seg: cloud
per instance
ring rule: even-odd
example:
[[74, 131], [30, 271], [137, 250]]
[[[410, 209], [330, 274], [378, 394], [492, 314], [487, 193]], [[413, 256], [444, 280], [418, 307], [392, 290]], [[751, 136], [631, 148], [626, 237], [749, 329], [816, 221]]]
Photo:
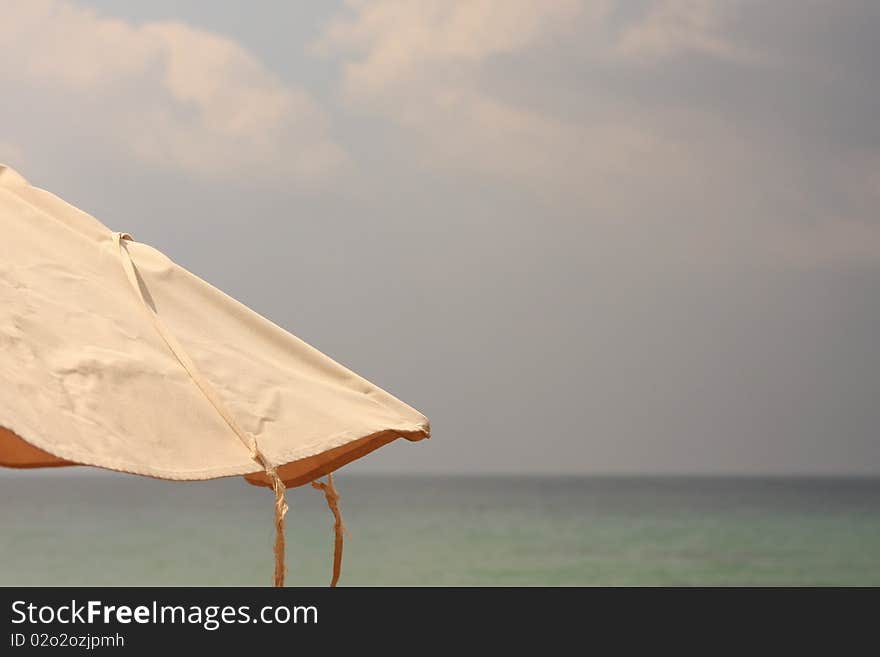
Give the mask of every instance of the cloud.
[[[601, 2], [588, 4], [574, 0], [547, 2], [539, 0], [425, 0], [419, 1], [381, 0], [348, 2], [348, 12], [332, 21], [316, 42], [313, 50], [326, 56], [340, 58], [342, 98], [353, 107], [393, 119], [419, 141], [423, 165], [475, 171], [488, 175], [549, 180], [582, 163], [596, 134], [580, 125], [512, 102], [488, 92], [483, 85], [485, 64], [497, 57], [516, 54], [541, 45], [560, 35], [579, 38], [573, 23], [597, 23], [604, 19], [609, 3]], [[603, 128], [624, 134], [624, 148], [641, 147], [650, 137], [629, 126], [608, 125], [612, 121], [602, 121]], [[615, 167], [615, 162], [599, 162], [598, 168]]]
[[[666, 174], [682, 178], [700, 167], [695, 150], [662, 123], [686, 114], [689, 120], [701, 120], [696, 111], [662, 108], [643, 111], [630, 103], [621, 103], [604, 90], [591, 90], [590, 108], [574, 117], [552, 112], [534, 93], [498, 94], [492, 66], [501, 56], [509, 70], [538, 52], [569, 53], [568, 65], [592, 64], [610, 71], [650, 55], [689, 49], [745, 59], [745, 51], [717, 37], [721, 13], [713, 1], [659, 1], [635, 19], [617, 27], [613, 19], [618, 6], [613, 2], [518, 0], [357, 0], [348, 2], [347, 12], [331, 21], [314, 46], [316, 52], [339, 59], [341, 96], [353, 107], [389, 118], [408, 130], [424, 152], [423, 165], [476, 171], [488, 175], [584, 191], [584, 180], [593, 177], [604, 185], [619, 183], [629, 195], [632, 179], [659, 168]], [[524, 73], [516, 83], [523, 89], [541, 84]], [[565, 82], [586, 88], [586, 82], [574, 78]]]
[[104, 146], [163, 170], [176, 171], [211, 180], [229, 180], [258, 174], [311, 183], [335, 174], [346, 161], [345, 151], [330, 138], [327, 122], [318, 104], [303, 90], [282, 81], [234, 40], [177, 22], [149, 22], [137, 25], [59, 0], [24, 0], [4, 4], [0, 35], [0, 57], [8, 64], [0, 68], [0, 83], [5, 83], [4, 103], [13, 106], [18, 98], [22, 106], [63, 103], [68, 113], [77, 117], [66, 126], [69, 132], [81, 131], [89, 147]]
[[[524, 181], [533, 186], [584, 193], [584, 180], [591, 178], [605, 185], [628, 184], [651, 167], [662, 166], [668, 175], [685, 176], [688, 151], [656, 125], [655, 118], [598, 95], [587, 113], [574, 118], [554, 114], [529, 102], [535, 94], [521, 102], [496, 92], [491, 65], [503, 57], [507, 68], [516, 68], [520, 59], [543, 49], [551, 52], [563, 42], [573, 55], [582, 56], [582, 48], [599, 61], [618, 56], [612, 44], [616, 36], [611, 26], [613, 2], [517, 0], [373, 0], [348, 2], [347, 11], [331, 21], [314, 45], [315, 52], [339, 59], [341, 96], [352, 108], [388, 118], [404, 128], [418, 145], [423, 166], [469, 171], [506, 180]], [[525, 89], [535, 81], [523, 75], [520, 86]]]
[[[852, 154], [854, 121], [829, 120], [837, 110], [865, 106], [865, 85], [844, 72], [867, 54], [848, 45], [846, 61], [824, 56], [821, 76], [804, 63], [821, 30], [816, 21], [841, 29], [858, 21], [827, 5], [815, 20], [798, 13], [798, 2], [770, 8], [758, 3], [705, 0], [655, 0], [635, 6], [623, 2], [467, 0], [354, 1], [324, 29], [314, 50], [338, 63], [340, 96], [352, 111], [369, 113], [400, 128], [425, 169], [501, 181], [582, 210], [592, 225], [615, 224], [605, 236], [620, 243], [650, 235], [656, 247], [647, 255], [663, 254], [674, 263], [791, 262], [799, 258], [807, 265], [880, 259], [879, 226], [866, 210], [873, 180]], [[846, 177], [835, 173], [832, 161], [849, 162]], [[823, 81], [840, 86], [831, 93]]]
[[733, 3], [710, 0], [662, 0], [653, 4], [641, 19], [625, 27], [617, 38], [615, 54], [624, 58], [647, 62], [678, 55], [697, 54], [707, 55], [736, 62], [757, 62], [760, 58], [755, 51], [738, 44], [725, 33], [725, 20]]
[[381, 0], [377, 2], [351, 1], [347, 4], [355, 14], [333, 20], [315, 46], [318, 51], [329, 52], [343, 51], [361, 54], [362, 58], [346, 63], [344, 75], [347, 91], [357, 96], [368, 97], [392, 86], [420, 76], [427, 67], [457, 62], [477, 62], [489, 56], [519, 50], [566, 26], [570, 20], [585, 9], [578, 0], [558, 0], [552, 3], [536, 0], [424, 0], [413, 2], [406, 0]]

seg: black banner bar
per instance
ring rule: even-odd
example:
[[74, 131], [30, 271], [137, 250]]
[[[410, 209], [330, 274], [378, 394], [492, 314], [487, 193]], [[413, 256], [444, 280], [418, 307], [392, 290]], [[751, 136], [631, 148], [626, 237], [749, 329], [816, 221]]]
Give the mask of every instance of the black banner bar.
[[371, 588], [331, 589], [207, 588], [0, 588], [4, 634], [0, 639], [0, 655], [14, 655], [26, 651], [56, 652], [172, 650], [195, 644], [202, 650], [295, 649], [352, 645], [380, 648], [407, 644], [413, 636], [433, 647], [465, 644], [471, 639], [516, 647], [528, 642], [553, 646], [572, 641], [612, 640], [620, 647], [643, 639], [667, 639], [673, 635], [693, 637], [712, 628], [728, 642], [765, 631], [778, 632], [787, 627], [800, 634], [828, 626], [829, 621], [843, 610], [850, 630], [872, 617], [879, 596], [877, 589], [623, 589], [531, 588]]

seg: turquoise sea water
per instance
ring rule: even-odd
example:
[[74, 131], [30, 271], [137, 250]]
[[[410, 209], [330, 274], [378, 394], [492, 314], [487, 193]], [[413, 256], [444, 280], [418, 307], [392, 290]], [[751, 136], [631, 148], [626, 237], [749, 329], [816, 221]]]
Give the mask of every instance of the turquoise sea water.
[[[340, 474], [337, 483], [350, 536], [347, 541], [341, 585], [880, 585], [880, 479], [399, 477]], [[0, 585], [262, 585], [272, 581], [272, 494], [235, 479], [198, 483], [173, 483], [128, 476], [36, 471], [0, 475]], [[321, 494], [307, 487], [288, 492], [288, 584], [325, 585], [329, 577], [332, 521]]]

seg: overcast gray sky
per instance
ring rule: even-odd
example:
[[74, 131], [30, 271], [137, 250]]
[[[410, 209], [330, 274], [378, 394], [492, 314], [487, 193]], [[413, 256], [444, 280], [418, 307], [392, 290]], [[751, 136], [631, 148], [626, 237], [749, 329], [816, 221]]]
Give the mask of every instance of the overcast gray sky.
[[146, 2], [5, 1], [0, 39], [0, 160], [105, 222], [163, 250], [182, 264], [428, 415], [435, 438], [419, 444], [394, 443], [351, 469], [419, 472], [880, 473], [880, 84], [880, 3], [869, 0], [688, 1], [456, 0], [273, 3], [161, 0]]

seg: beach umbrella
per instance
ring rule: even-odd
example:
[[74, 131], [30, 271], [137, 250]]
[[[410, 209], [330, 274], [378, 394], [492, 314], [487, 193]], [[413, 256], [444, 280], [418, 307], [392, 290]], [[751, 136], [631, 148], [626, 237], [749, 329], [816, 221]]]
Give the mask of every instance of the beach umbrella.
[[202, 480], [235, 475], [274, 491], [275, 545], [274, 584], [284, 585], [285, 488], [311, 484], [324, 492], [334, 516], [333, 586], [339, 578], [343, 528], [331, 472], [400, 437], [414, 441], [429, 437], [429, 423], [423, 415], [178, 265], [157, 250], [105, 225], [50, 193], [31, 185], [11, 168], [0, 166], [0, 465], [21, 468], [84, 465], [169, 480]]

